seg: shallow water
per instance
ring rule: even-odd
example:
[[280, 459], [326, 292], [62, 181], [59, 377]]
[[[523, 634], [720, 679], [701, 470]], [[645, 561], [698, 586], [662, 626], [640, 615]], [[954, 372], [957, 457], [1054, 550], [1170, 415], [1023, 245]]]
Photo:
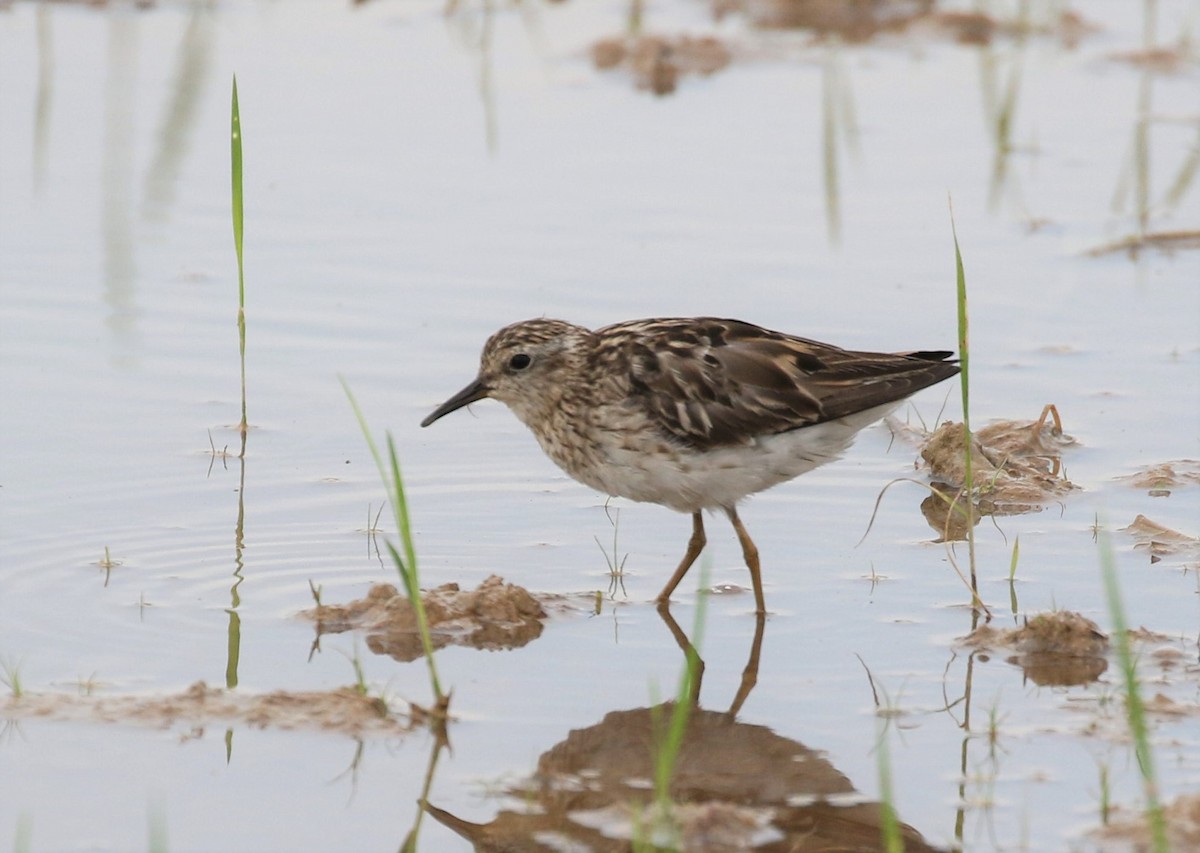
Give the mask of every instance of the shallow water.
[[[1184, 716], [1152, 718], [1159, 780], [1166, 799], [1200, 787], [1196, 555], [1152, 562], [1121, 529], [1139, 515], [1196, 536], [1200, 486], [1156, 498], [1115, 479], [1161, 461], [1200, 457], [1200, 261], [1195, 248], [1086, 255], [1087, 250], [1136, 233], [1197, 229], [1200, 200], [1185, 167], [1197, 140], [1196, 63], [1167, 74], [1112, 57], [1142, 47], [1142, 6], [1092, 2], [1082, 11], [1097, 28], [1072, 48], [1049, 34], [970, 47], [924, 32], [842, 47], [799, 33], [760, 33], [684, 1], [649, 9], [647, 32], [718, 32], [737, 47], [731, 67], [661, 98], [635, 90], [628, 75], [592, 69], [587, 46], [625, 27], [625, 5], [569, 3], [444, 14], [440, 4], [374, 2], [357, 8], [319, 2], [83, 6], [17, 3], [0, 12], [0, 630], [0, 653], [30, 692], [173, 693], [198, 680], [247, 692], [329, 689], [352, 682], [356, 647], [371, 688], [398, 699], [429, 700], [423, 667], [369, 654], [350, 634], [326, 637], [311, 658], [310, 580], [331, 603], [361, 597], [372, 582], [392, 581], [364, 531], [384, 496], [338, 379], [347, 378], [376, 430], [391, 429], [404, 462], [425, 583], [474, 585], [490, 574], [566, 599], [539, 640], [511, 653], [448, 648], [437, 655], [456, 713], [428, 800], [480, 824], [522, 800], [507, 791], [570, 733], [673, 693], [683, 658], [651, 602], [687, 543], [688, 519], [657, 507], [617, 502], [625, 587], [608, 597], [605, 500], [560, 474], [503, 406], [484, 402], [422, 431], [419, 419], [473, 376], [481, 342], [501, 324], [542, 314], [594, 325], [646, 315], [730, 315], [859, 349], [951, 348], [956, 335], [949, 193], [971, 293], [972, 419], [1032, 418], [1054, 401], [1079, 444], [1064, 459], [1079, 492], [1042, 512], [979, 525], [981, 594], [1009, 626], [1009, 556], [1019, 535], [1018, 614], [1068, 607], [1108, 627], [1093, 525], [1110, 527], [1129, 621], [1172, 637], [1182, 662], [1142, 673], [1149, 687], [1191, 707]], [[741, 515], [762, 552], [769, 609], [758, 679], [737, 720], [820, 752], [867, 801], [879, 800], [876, 693], [894, 707], [888, 738], [897, 812], [931, 844], [976, 850], [1089, 848], [1106, 767], [1112, 801], [1137, 809], [1142, 789], [1118, 710], [1115, 666], [1091, 687], [1037, 687], [999, 653], [986, 662], [954, 644], [973, 627], [965, 593], [919, 510], [922, 488], [893, 486], [861, 546], [877, 494], [889, 480], [912, 475], [916, 451], [880, 426], [865, 431], [845, 459], [749, 501]], [[0, 839], [31, 837], [31, 849], [141, 849], [157, 821], [174, 849], [392, 849], [410, 832], [432, 744], [428, 733], [365, 738], [220, 723], [161, 728], [17, 718], [0, 744]], [[741, 588], [708, 600], [700, 706], [720, 712], [734, 700], [755, 632], [752, 599], [733, 532], [717, 517], [709, 522], [711, 583]], [[236, 454], [240, 413], [235, 264], [229, 222], [229, 83], [237, 72], [245, 147], [248, 434], [246, 460], [214, 458], [209, 441]], [[921, 418], [959, 417], [958, 391], [939, 387], [914, 399]], [[1190, 5], [1157, 3], [1156, 34], [1165, 45], [1180, 37]], [[467, 849], [466, 841], [426, 817], [419, 849]], [[672, 612], [690, 629], [696, 578], [687, 578]], [[1006, 91], [1016, 92], [1003, 157], [995, 117]]]

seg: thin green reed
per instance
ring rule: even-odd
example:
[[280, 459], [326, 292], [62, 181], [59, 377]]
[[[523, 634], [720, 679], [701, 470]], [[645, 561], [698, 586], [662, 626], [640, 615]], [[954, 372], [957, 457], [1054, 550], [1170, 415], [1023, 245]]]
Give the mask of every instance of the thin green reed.
[[880, 828], [882, 849], [887, 853], [903, 853], [905, 847], [898, 817], [896, 811], [892, 778], [888, 737], [889, 724], [887, 720], [881, 718], [878, 724], [877, 751], [877, 767], [880, 796]]
[[983, 605], [978, 593], [974, 526], [974, 492], [972, 446], [973, 440], [969, 413], [970, 409], [969, 380], [970, 374], [969, 337], [966, 281], [963, 260], [958, 241], [951, 204], [951, 224], [955, 255], [958, 344], [960, 367], [960, 387], [961, 391], [965, 477], [964, 490], [971, 590], [973, 598], [972, 606]]
[[1101, 568], [1107, 602], [1109, 607], [1114, 645], [1125, 688], [1126, 713], [1142, 778], [1148, 822], [1151, 827], [1153, 853], [1168, 853], [1169, 849], [1164, 812], [1158, 798], [1158, 785], [1150, 744], [1144, 704], [1140, 694], [1136, 666], [1131, 649], [1112, 547], [1107, 530], [1100, 526], [1098, 533]]
[[[242, 138], [236, 76], [234, 74], [232, 88], [231, 128], [232, 219], [238, 271], [239, 301], [238, 318], [239, 343], [240, 347], [242, 417], [239, 429], [244, 437], [248, 428], [246, 397], [246, 339], [243, 237], [244, 225], [243, 202], [243, 171]], [[241, 456], [245, 455], [245, 444], [243, 440]]]
[[635, 836], [635, 850], [658, 849], [656, 842], [666, 838], [669, 849], [680, 849], [679, 827], [674, 813], [671, 787], [691, 715], [698, 701], [699, 681], [703, 664], [698, 649], [702, 644], [707, 614], [709, 579], [711, 575], [711, 563], [707, 560], [702, 562], [691, 638], [685, 649], [685, 661], [668, 718], [664, 721], [661, 714], [661, 706], [656, 705], [651, 708], [652, 735], [655, 743], [653, 759], [655, 796], [649, 825], [641, 824]]
[[697, 646], [701, 644], [706, 620], [708, 564], [702, 566], [701, 583], [697, 597], [691, 642], [685, 651], [685, 662], [665, 730], [661, 736], [655, 756], [655, 793], [660, 815], [665, 815], [672, 805], [670, 788], [692, 710], [697, 698], [696, 693], [701, 661]]
[[347, 382], [339, 377], [365, 438], [382, 480], [388, 492], [403, 551], [403, 555], [389, 542], [385, 543], [397, 570], [415, 615], [436, 702], [436, 711], [444, 716], [450, 697], [442, 691], [436, 668], [430, 631], [420, 591], [417, 559], [399, 461], [392, 436], [386, 432], [388, 457], [386, 461], [375, 443], [363, 414]]

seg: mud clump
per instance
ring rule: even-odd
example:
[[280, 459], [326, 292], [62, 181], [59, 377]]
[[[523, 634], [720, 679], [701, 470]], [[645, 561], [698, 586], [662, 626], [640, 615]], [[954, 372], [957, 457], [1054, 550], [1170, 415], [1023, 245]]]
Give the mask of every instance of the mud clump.
[[1174, 558], [1190, 568], [1200, 567], [1200, 539], [1164, 526], [1148, 518], [1140, 513], [1130, 525], [1119, 530], [1129, 535], [1135, 540], [1134, 549], [1148, 552], [1152, 564], [1168, 558]]
[[928, 16], [933, 5], [933, 0], [887, 0], [881, 3], [874, 0], [807, 0], [803, 3], [792, 0], [723, 0], [718, 7], [718, 16], [734, 12], [741, 12], [753, 26], [763, 29], [809, 29], [819, 36], [837, 36], [851, 42], [865, 42], [884, 32], [899, 32], [914, 22]]
[[0, 716], [10, 719], [48, 719], [114, 723], [134, 723], [162, 728], [183, 724], [193, 727], [191, 737], [202, 735], [204, 726], [216, 723], [243, 722], [253, 727], [289, 730], [305, 729], [337, 732], [357, 736], [374, 733], [397, 733], [408, 730], [409, 726], [393, 714], [382, 699], [365, 695], [352, 686], [329, 691], [278, 691], [256, 695], [209, 687], [203, 682], [197, 682], [180, 693], [150, 696], [104, 696], [26, 693], [0, 704]]
[[1200, 485], [1200, 460], [1183, 459], [1161, 463], [1147, 467], [1135, 473], [1116, 478], [1120, 481], [1126, 482], [1135, 488], [1146, 490], [1151, 497], [1169, 497], [1172, 489], [1193, 485]]
[[[484, 580], [476, 589], [463, 591], [456, 583], [449, 583], [421, 593], [434, 649], [456, 644], [486, 650], [512, 649], [523, 646], [540, 636], [547, 614], [540, 601], [522, 587], [505, 583], [502, 578], [494, 575]], [[322, 604], [301, 614], [315, 623], [319, 635], [355, 630], [365, 631], [369, 649], [376, 654], [385, 654], [406, 663], [424, 655], [424, 648], [419, 634], [416, 613], [409, 599], [390, 584], [375, 584], [364, 598], [342, 605]]]
[[[1169, 848], [1177, 851], [1200, 850], [1200, 794], [1184, 794], [1162, 808]], [[1091, 835], [1100, 843], [1100, 850], [1151, 850], [1154, 843], [1153, 830], [1147, 815], [1143, 813], [1135, 816], [1124, 816], [1118, 808], [1111, 817], [1108, 825]]]
[[1095, 623], [1079, 614], [1071, 611], [1059, 611], [1051, 613], [1038, 614], [1017, 629], [1002, 629], [982, 625], [961, 641], [967, 645], [979, 648], [996, 649], [1003, 648], [1015, 651], [1006, 661], [1022, 668], [1029, 679], [1041, 686], [1073, 686], [1095, 682], [1107, 669], [1108, 638]]
[[593, 65], [600, 70], [624, 69], [631, 73], [638, 89], [650, 91], [659, 96], [674, 93], [681, 77], [689, 75], [708, 76], [726, 67], [731, 62], [731, 53], [728, 47], [715, 37], [641, 35], [633, 37], [617, 37], [601, 39], [592, 46]]
[[[1056, 36], [1069, 48], [1094, 29], [1077, 14], [1067, 11], [1048, 23], [1032, 24], [1025, 16], [1015, 19], [998, 18], [981, 12], [939, 12], [934, 0], [710, 0], [714, 18], [719, 21], [728, 16], [742, 16], [754, 30], [777, 32], [804, 31], [806, 44], [833, 40], [864, 44], [884, 37], [917, 40], [954, 41], [961, 44], [988, 45], [999, 38], [1022, 39], [1032, 35]], [[710, 35], [701, 36], [644, 34], [607, 37], [592, 44], [591, 57], [596, 70], [623, 69], [631, 74], [637, 88], [662, 96], [675, 92], [682, 78], [689, 75], [709, 76], [735, 61], [791, 54], [773, 38], [751, 38], [731, 47], [729, 41]]]
[[1075, 12], [1064, 11], [1054, 19], [1041, 23], [1034, 23], [1025, 16], [1014, 18], [999, 17], [980, 12], [938, 10], [935, 0], [712, 0], [717, 18], [730, 14], [742, 14], [753, 27], [771, 30], [809, 30], [818, 41], [836, 38], [852, 43], [864, 43], [889, 35], [952, 40], [960, 44], [987, 45], [999, 38], [1019, 39], [1035, 35], [1058, 37], [1065, 46], [1072, 47], [1095, 28]]
[[[979, 495], [979, 511], [992, 515], [1011, 515], [1040, 510], [1048, 503], [1077, 489], [1064, 475], [1061, 460], [1062, 450], [1074, 444], [1076, 440], [1065, 433], [1056, 407], [1048, 404], [1036, 421], [1002, 421], [991, 424], [973, 433], [971, 446], [972, 487]], [[934, 478], [961, 490], [966, 482], [966, 471], [962, 423], [945, 422], [931, 435], [921, 450]]]
[[1128, 236], [1096, 247], [1085, 252], [1088, 256], [1097, 257], [1118, 253], [1125, 253], [1131, 258], [1136, 258], [1142, 251], [1154, 249], [1169, 256], [1179, 252], [1200, 250], [1200, 230], [1183, 230], [1185, 231], [1155, 232]]

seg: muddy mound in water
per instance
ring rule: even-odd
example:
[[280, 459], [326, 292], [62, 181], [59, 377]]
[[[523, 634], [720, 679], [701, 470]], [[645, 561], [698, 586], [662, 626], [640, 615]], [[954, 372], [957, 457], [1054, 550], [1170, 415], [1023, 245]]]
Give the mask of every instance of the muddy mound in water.
[[180, 693], [139, 696], [100, 696], [45, 693], [25, 693], [0, 703], [0, 715], [7, 719], [48, 719], [111, 723], [128, 723], [163, 728], [179, 725], [192, 726], [193, 736], [201, 733], [208, 724], [241, 722], [256, 728], [301, 729], [337, 732], [356, 736], [397, 733], [408, 730], [410, 724], [393, 714], [383, 700], [366, 695], [352, 686], [328, 691], [275, 691], [264, 694], [249, 694], [209, 687], [203, 682], [197, 682]]
[[1095, 623], [1078, 613], [1067, 611], [1037, 614], [1019, 628], [1005, 629], [982, 625], [962, 640], [965, 644], [978, 648], [1014, 650], [1015, 654], [1007, 658], [1007, 662], [1021, 667], [1032, 682], [1045, 686], [1067, 686], [1095, 682], [1107, 669], [1108, 638]]
[[1200, 539], [1164, 526], [1148, 518], [1140, 513], [1129, 526], [1119, 529], [1134, 538], [1134, 549], [1149, 553], [1151, 563], [1156, 563], [1165, 559], [1170, 559], [1193, 570], [1200, 566]]
[[[540, 600], [522, 587], [507, 583], [493, 574], [473, 590], [462, 590], [457, 583], [449, 583], [421, 593], [434, 649], [455, 645], [487, 650], [519, 648], [540, 637], [547, 614]], [[365, 631], [368, 648], [376, 654], [386, 654], [403, 663], [423, 656], [415, 609], [407, 597], [390, 584], [375, 584], [364, 598], [343, 605], [321, 604], [300, 614], [316, 623], [318, 635], [356, 630]]]
[[[974, 432], [971, 445], [972, 487], [979, 495], [979, 510], [985, 514], [1006, 515], [1035, 511], [1078, 488], [1064, 476], [1061, 459], [1062, 450], [1075, 444], [1075, 439], [1064, 432], [1057, 408], [1048, 404], [1036, 421], [1005, 420], [996, 422]], [[934, 479], [961, 490], [967, 480], [962, 423], [945, 422], [929, 438], [921, 451]]]

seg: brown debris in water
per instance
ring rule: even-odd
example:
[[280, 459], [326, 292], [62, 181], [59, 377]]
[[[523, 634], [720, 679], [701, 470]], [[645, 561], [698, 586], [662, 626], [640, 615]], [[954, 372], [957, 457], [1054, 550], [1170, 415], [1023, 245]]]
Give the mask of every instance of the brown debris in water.
[[1148, 699], [1143, 700], [1143, 706], [1146, 712], [1158, 716], [1179, 718], [1200, 716], [1200, 706], [1193, 703], [1185, 703], [1177, 701], [1160, 692]]
[[1165, 558], [1171, 557], [1181, 560], [1187, 565], [1193, 567], [1200, 566], [1200, 540], [1196, 537], [1171, 529], [1151, 520], [1140, 513], [1132, 523], [1119, 531], [1134, 537], [1134, 550], [1143, 550], [1149, 553], [1151, 563], [1156, 563]]
[[[1100, 844], [1099, 850], [1141, 851], [1153, 850], [1153, 835], [1148, 815], [1144, 812], [1126, 815], [1129, 810], [1113, 808], [1108, 825], [1094, 831], [1090, 836]], [[1171, 850], [1180, 851], [1200, 850], [1200, 794], [1183, 794], [1163, 808], [1163, 816], [1166, 824], [1168, 844]]]
[[[421, 593], [434, 649], [457, 644], [487, 650], [511, 649], [523, 646], [540, 636], [547, 615], [540, 601], [522, 587], [507, 583], [493, 574], [473, 590], [461, 590], [457, 583], [449, 583]], [[365, 598], [343, 605], [323, 604], [300, 614], [316, 623], [318, 634], [337, 633], [355, 629], [365, 631], [368, 648], [376, 654], [386, 654], [404, 663], [424, 656], [424, 649], [418, 632], [415, 611], [407, 597], [389, 583], [372, 585]]]
[[1133, 474], [1117, 477], [1119, 481], [1127, 482], [1135, 488], [1147, 490], [1150, 496], [1159, 497], [1170, 496], [1171, 489], [1192, 485], [1200, 485], [1200, 460], [1180, 459], [1161, 463], [1147, 467]]
[[[1085, 34], [1096, 29], [1075, 12], [1065, 11], [1048, 23], [1032, 23], [1025, 17], [1006, 19], [979, 12], [938, 11], [934, 0], [712, 0], [713, 17], [719, 21], [727, 15], [741, 15], [759, 30], [802, 30], [811, 32], [814, 42], [834, 38], [851, 43], [864, 43], [886, 35], [949, 40], [968, 45], [987, 45], [999, 38], [1025, 38], [1032, 35], [1055, 36], [1067, 47], [1074, 47]], [[590, 54], [596, 70], [624, 69], [633, 76], [636, 87], [661, 96], [675, 92], [681, 78], [690, 75], [708, 76], [728, 66], [733, 60], [776, 55], [781, 45], [759, 38], [735, 48], [729, 41], [716, 36], [638, 34], [607, 37], [594, 42]]]
[[1171, 636], [1148, 629], [1143, 626], [1136, 629], [1130, 629], [1127, 631], [1130, 641], [1148, 643], [1158, 643], [1169, 642], [1173, 640]]
[[731, 52], [723, 42], [712, 36], [678, 36], [640, 35], [627, 37], [612, 37], [599, 40], [592, 46], [592, 59], [596, 69], [607, 70], [621, 67], [632, 73], [637, 88], [662, 95], [674, 92], [681, 77], [689, 75], [708, 76], [728, 65], [731, 60]]
[[[1041, 416], [1035, 421], [998, 421], [974, 432], [972, 446], [973, 486], [980, 493], [979, 510], [985, 514], [1006, 515], [1037, 511], [1049, 502], [1078, 488], [1065, 477], [1061, 463], [1061, 450], [1074, 444], [1076, 439], [1064, 433], [1057, 408], [1051, 404], [1044, 407]], [[966, 480], [962, 423], [944, 422], [928, 439], [920, 452], [935, 479], [961, 489]]]
[[837, 36], [851, 42], [864, 42], [885, 31], [901, 31], [914, 21], [928, 16], [933, 6], [933, 0], [719, 0], [714, 5], [718, 17], [735, 11], [745, 15], [753, 26], [764, 29], [811, 29], [819, 36]]
[[1108, 638], [1095, 623], [1079, 614], [1071, 611], [1058, 611], [1034, 616], [1019, 628], [1006, 629], [983, 625], [961, 640], [971, 647], [992, 649], [1007, 648], [1017, 652], [1006, 661], [1022, 668], [1029, 679], [1042, 686], [1068, 686], [1092, 683], [1107, 670]]
[[1085, 254], [1091, 257], [1097, 257], [1122, 252], [1126, 253], [1131, 258], [1136, 258], [1143, 249], [1156, 249], [1167, 254], [1172, 254], [1177, 251], [1194, 250], [1200, 249], [1200, 230], [1182, 230], [1170, 232], [1155, 232], [1131, 235], [1090, 249]]
[[1054, 20], [1043, 24], [1031, 23], [1027, 18], [1019, 17], [1006, 20], [978, 12], [962, 12], [948, 11], [934, 12], [925, 19], [933, 24], [935, 31], [961, 44], [983, 46], [991, 44], [998, 38], [1026, 38], [1030, 36], [1051, 36], [1057, 38], [1063, 46], [1070, 49], [1076, 47], [1086, 34], [1099, 30], [1076, 12], [1064, 9]]
[[1066, 47], [1075, 47], [1085, 34], [1096, 29], [1075, 12], [1064, 11], [1048, 23], [1035, 23], [1025, 16], [1005, 18], [974, 11], [940, 11], [933, 0], [713, 0], [714, 14], [718, 19], [729, 14], [742, 14], [756, 28], [776, 30], [810, 29], [819, 40], [835, 37], [851, 43], [862, 43], [887, 35], [926, 35], [970, 45], [989, 45], [998, 38], [1023, 38], [1033, 35], [1055, 35]]
[[140, 696], [108, 696], [24, 693], [19, 697], [0, 702], [0, 716], [9, 719], [44, 719], [118, 723], [135, 723], [164, 728], [182, 724], [201, 729], [213, 723], [243, 722], [255, 728], [304, 729], [335, 732], [358, 736], [375, 733], [397, 733], [408, 730], [408, 724], [395, 716], [383, 700], [364, 695], [352, 686], [328, 691], [278, 691], [257, 695], [209, 687], [203, 682], [197, 682], [179, 694]]
[[1175, 74], [1184, 72], [1197, 64], [1187, 43], [1173, 46], [1160, 46], [1110, 54], [1108, 58], [1113, 61], [1127, 63], [1136, 67], [1162, 74]]

